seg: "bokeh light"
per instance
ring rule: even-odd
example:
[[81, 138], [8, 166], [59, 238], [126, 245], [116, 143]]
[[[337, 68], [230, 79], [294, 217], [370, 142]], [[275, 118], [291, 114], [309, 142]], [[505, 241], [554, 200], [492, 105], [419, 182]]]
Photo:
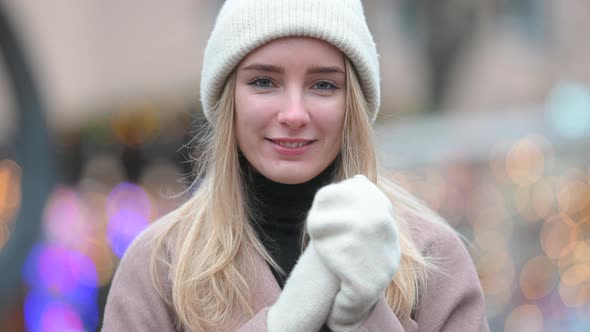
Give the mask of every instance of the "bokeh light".
[[545, 166], [545, 162], [544, 149], [547, 145], [545, 139], [539, 136], [529, 136], [518, 141], [511, 146], [506, 157], [506, 172], [514, 183], [523, 186], [530, 185], [538, 181], [543, 173]]
[[76, 331], [93, 330], [98, 324], [98, 308], [97, 303], [98, 291], [97, 276], [95, 266], [89, 258], [79, 252], [54, 245], [38, 244], [32, 248], [23, 267], [23, 278], [29, 289], [25, 305], [25, 316], [27, 325], [31, 331], [58, 331], [70, 329]]
[[106, 202], [106, 209], [108, 217], [110, 218], [115, 214], [122, 210], [132, 211], [141, 216], [147, 220], [150, 220], [152, 213], [152, 205], [149, 196], [141, 186], [127, 182], [122, 182], [113, 188], [111, 192], [108, 194]]
[[5, 159], [0, 161], [0, 251], [8, 240], [11, 226], [20, 205], [21, 194], [20, 189], [20, 179], [22, 171], [19, 165], [11, 160]]
[[125, 145], [134, 146], [142, 144], [151, 139], [156, 137], [160, 130], [161, 122], [159, 116], [159, 109], [155, 104], [147, 103], [139, 105], [134, 105], [126, 107], [115, 114], [112, 118], [111, 126], [114, 133], [119, 142]]
[[563, 274], [561, 279], [563, 283], [569, 286], [576, 286], [585, 281], [590, 281], [590, 266], [583, 264], [575, 264], [577, 265], [570, 266]]
[[88, 219], [88, 212], [84, 203], [76, 190], [63, 186], [53, 190], [46, 207], [43, 221], [45, 234], [47, 241], [73, 249], [81, 250], [84, 247], [91, 232], [91, 225]]
[[505, 323], [505, 332], [543, 332], [544, 323], [543, 314], [537, 306], [533, 304], [527, 304], [514, 308], [508, 316]]
[[577, 265], [582, 264], [587, 266], [590, 265], [590, 246], [586, 242], [582, 241], [575, 241], [565, 249], [559, 257], [557, 263], [559, 274], [563, 277], [569, 269]]
[[78, 187], [80, 192], [79, 195], [89, 210], [94, 212], [88, 216], [88, 220], [91, 225], [91, 232], [86, 240], [85, 245], [81, 252], [90, 258], [96, 267], [99, 285], [104, 286], [109, 283], [114, 272], [116, 264], [115, 260], [115, 256], [111, 249], [107, 236], [107, 228], [108, 220], [106, 206], [107, 196], [110, 190], [103, 184], [90, 178], [86, 178], [81, 181]]
[[124, 253], [130, 244], [139, 233], [148, 226], [151, 221], [152, 211], [152, 206], [148, 195], [140, 186], [130, 183], [125, 182], [116, 186], [107, 197], [107, 213], [109, 217], [107, 229], [107, 237], [113, 251], [118, 257], [122, 257]]
[[558, 281], [559, 275], [555, 266], [551, 260], [545, 256], [537, 256], [527, 262], [522, 269], [520, 277], [520, 287], [524, 296], [529, 299], [534, 300], [542, 298], [546, 296], [551, 292]]
[[578, 138], [590, 135], [590, 87], [574, 81], [565, 82], [566, 81], [556, 84], [547, 103], [546, 113], [546, 117], [553, 129], [562, 136], [568, 138]]
[[23, 278], [31, 288], [47, 289], [53, 293], [72, 298], [91, 299], [96, 295], [97, 278], [95, 266], [89, 258], [76, 251], [70, 250], [60, 247], [42, 244], [39, 244], [32, 248], [23, 269]]
[[558, 214], [560, 215], [555, 215], [547, 219], [544, 223], [541, 230], [540, 237], [541, 245], [546, 255], [553, 259], [559, 258], [563, 251], [565, 249], [570, 245], [571, 233], [574, 229], [574, 223], [572, 219], [565, 214]]
[[147, 227], [149, 223], [148, 220], [136, 212], [128, 210], [121, 210], [113, 215], [109, 220], [109, 224], [107, 230], [107, 235], [113, 251], [119, 258], [121, 258], [131, 243], [140, 232]]
[[586, 181], [586, 177], [583, 171], [579, 169], [570, 169], [561, 177], [558, 192], [558, 204], [560, 211], [568, 214], [573, 215], [582, 211], [590, 206], [590, 185]]
[[530, 203], [533, 211], [538, 219], [543, 219], [551, 215], [556, 213], [556, 201], [555, 186], [552, 180], [548, 178], [543, 178], [539, 181], [533, 185], [530, 199], [531, 201]]
[[588, 288], [590, 286], [590, 282], [586, 282], [571, 286], [563, 282], [559, 283], [559, 293], [563, 303], [568, 307], [573, 308], [586, 304], [590, 299], [590, 292]]
[[84, 326], [77, 312], [65, 303], [56, 301], [47, 306], [43, 312], [41, 318], [41, 323], [42, 331], [85, 331]]

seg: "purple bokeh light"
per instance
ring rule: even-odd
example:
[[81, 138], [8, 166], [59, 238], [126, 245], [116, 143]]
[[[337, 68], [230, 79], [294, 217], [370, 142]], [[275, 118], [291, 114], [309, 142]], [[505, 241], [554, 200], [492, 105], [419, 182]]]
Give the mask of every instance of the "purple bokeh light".
[[123, 256], [128, 247], [138, 234], [148, 226], [149, 222], [141, 215], [133, 211], [123, 209], [114, 214], [109, 220], [107, 228], [107, 237], [114, 253], [120, 258]]
[[96, 303], [87, 303], [83, 306], [58, 298], [53, 294], [38, 290], [33, 290], [26, 296], [24, 307], [25, 320], [28, 331], [34, 332], [73, 331], [90, 331], [95, 329], [98, 325], [98, 308]]
[[86, 207], [76, 191], [66, 187], [61, 187], [53, 191], [44, 216], [45, 235], [49, 242], [65, 246], [72, 249], [82, 247], [90, 235], [90, 231], [87, 219], [87, 214]]
[[40, 321], [41, 331], [45, 332], [61, 331], [84, 331], [84, 325], [79, 315], [75, 310], [65, 303], [58, 301], [54, 301], [49, 303], [42, 313]]
[[126, 182], [122, 182], [113, 188], [107, 197], [106, 206], [108, 218], [110, 218], [115, 214], [122, 210], [127, 210], [132, 211], [141, 216], [146, 220], [150, 220], [152, 213], [152, 205], [149, 197], [143, 188], [135, 184]]
[[96, 269], [92, 261], [86, 256], [76, 251], [66, 249], [62, 247], [37, 244], [30, 252], [23, 270], [23, 278], [31, 288], [36, 288], [45, 289], [60, 295], [68, 297], [84, 297], [92, 294], [97, 287], [98, 283], [98, 277]]
[[79, 252], [53, 245], [37, 244], [30, 252], [22, 271], [23, 279], [30, 289], [25, 302], [25, 316], [27, 325], [31, 331], [57, 331], [68, 330], [72, 331], [93, 330], [98, 324], [99, 317], [97, 304], [98, 288], [98, 277], [95, 266], [89, 258]]
[[123, 182], [115, 187], [107, 197], [107, 213], [109, 217], [107, 228], [107, 238], [114, 253], [121, 258], [130, 244], [140, 232], [146, 228], [149, 224], [152, 212], [152, 206], [148, 194], [139, 186], [131, 183]]

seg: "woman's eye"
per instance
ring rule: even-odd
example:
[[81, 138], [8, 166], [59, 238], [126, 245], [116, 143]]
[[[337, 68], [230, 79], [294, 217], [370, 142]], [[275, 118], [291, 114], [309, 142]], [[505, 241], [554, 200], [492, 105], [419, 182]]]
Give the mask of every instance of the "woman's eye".
[[255, 87], [266, 88], [270, 88], [274, 86], [274, 85], [270, 79], [264, 78], [259, 78], [254, 80], [249, 83], [250, 85], [254, 85]]
[[324, 90], [328, 90], [335, 89], [336, 87], [336, 85], [328, 81], [319, 81], [313, 86], [317, 89]]

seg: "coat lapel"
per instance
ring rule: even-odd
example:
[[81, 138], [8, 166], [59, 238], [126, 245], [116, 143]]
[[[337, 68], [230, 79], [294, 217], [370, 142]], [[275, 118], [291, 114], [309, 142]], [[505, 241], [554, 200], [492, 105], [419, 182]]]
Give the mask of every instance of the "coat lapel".
[[[251, 246], [245, 244], [241, 252], [238, 265], [241, 273], [249, 286], [250, 294], [250, 302], [254, 315], [264, 309], [274, 304], [280, 295], [281, 290], [268, 264], [262, 256]], [[242, 311], [238, 305], [234, 305], [230, 321], [229, 328], [225, 331], [235, 331], [248, 322], [253, 317]]]

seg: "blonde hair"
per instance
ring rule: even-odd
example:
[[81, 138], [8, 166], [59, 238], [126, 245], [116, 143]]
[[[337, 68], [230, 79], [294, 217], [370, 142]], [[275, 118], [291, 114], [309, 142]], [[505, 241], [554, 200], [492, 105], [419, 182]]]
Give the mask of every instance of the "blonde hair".
[[[172, 213], [165, 217], [168, 221], [159, 230], [151, 263], [152, 279], [162, 298], [174, 308], [179, 324], [193, 331], [217, 330], [227, 322], [235, 305], [251, 318], [254, 314], [250, 302], [249, 286], [238, 267], [245, 246], [251, 246], [274, 267], [278, 267], [258, 239], [249, 221], [249, 214], [238, 155], [234, 126], [234, 112], [235, 72], [229, 77], [219, 101], [210, 119], [211, 123], [201, 130], [196, 142], [205, 144], [202, 153], [196, 157], [194, 192], [188, 200]], [[363, 174], [378, 185], [391, 199], [399, 214], [396, 219], [401, 224], [407, 224], [405, 217], [415, 215], [434, 220], [437, 216], [421, 204], [403, 189], [379, 174], [373, 142], [373, 131], [366, 110], [366, 105], [357, 76], [348, 58], [346, 64], [347, 85], [346, 96], [346, 110], [342, 149], [336, 166], [335, 181], [339, 181], [356, 174]], [[399, 227], [402, 256], [400, 268], [386, 291], [386, 298], [393, 311], [399, 316], [409, 316], [420, 298], [420, 290], [424, 288], [430, 263], [416, 248], [406, 227]], [[168, 270], [171, 298], [166, 296], [160, 276], [159, 269]]]

